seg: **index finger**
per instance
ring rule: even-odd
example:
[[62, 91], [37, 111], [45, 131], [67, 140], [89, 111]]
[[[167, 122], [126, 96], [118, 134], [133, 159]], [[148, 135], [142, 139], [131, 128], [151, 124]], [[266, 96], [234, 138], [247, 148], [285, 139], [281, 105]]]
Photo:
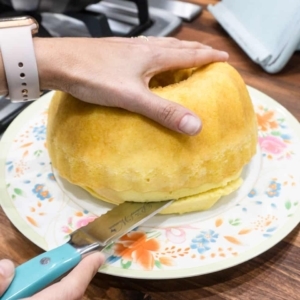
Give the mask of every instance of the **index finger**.
[[168, 51], [159, 51], [158, 48], [153, 55], [156, 62], [151, 65], [151, 69], [148, 70], [148, 74], [151, 78], [155, 74], [169, 70], [190, 68], [203, 66], [204, 65], [215, 62], [223, 62], [228, 60], [229, 56], [227, 52], [217, 50], [213, 49], [168, 49]]
[[97, 272], [99, 268], [104, 262], [104, 255], [100, 252], [96, 252], [86, 257], [65, 277], [61, 281], [54, 284], [43, 290], [29, 299], [34, 300], [63, 300], [68, 299], [70, 300], [81, 299], [85, 292], [90, 282]]

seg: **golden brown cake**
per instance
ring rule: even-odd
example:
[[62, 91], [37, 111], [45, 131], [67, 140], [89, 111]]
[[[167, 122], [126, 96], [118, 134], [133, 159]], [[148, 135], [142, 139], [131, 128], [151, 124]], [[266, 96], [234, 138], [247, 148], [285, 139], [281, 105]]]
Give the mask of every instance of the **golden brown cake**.
[[193, 111], [201, 118], [203, 125], [202, 131], [196, 136], [189, 136], [171, 131], [145, 117], [122, 109], [98, 106], [80, 101], [63, 92], [56, 92], [50, 105], [47, 132], [47, 145], [53, 166], [63, 178], [87, 190], [94, 196], [105, 201], [116, 204], [126, 201], [160, 201], [168, 199], [176, 200], [161, 213], [181, 213], [209, 209], [219, 198], [236, 190], [241, 185], [240, 173], [256, 152], [257, 136], [256, 119], [251, 100], [244, 82], [236, 70], [227, 63], [213, 63], [198, 69], [192, 69], [160, 74], [151, 80], [150, 86], [153, 93], [187, 107]]

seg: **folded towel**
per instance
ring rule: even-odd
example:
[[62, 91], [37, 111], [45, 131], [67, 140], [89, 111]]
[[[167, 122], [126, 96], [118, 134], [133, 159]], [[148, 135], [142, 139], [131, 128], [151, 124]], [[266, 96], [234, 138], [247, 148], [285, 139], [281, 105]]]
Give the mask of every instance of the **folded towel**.
[[275, 73], [280, 71], [286, 64], [294, 52], [300, 49], [300, 0], [294, 0], [277, 1], [271, 0], [249, 0], [245, 1], [235, 0], [224, 0], [214, 5], [209, 5], [208, 9], [214, 16], [221, 25], [247, 54], [253, 61], [260, 65], [266, 71], [270, 73]]

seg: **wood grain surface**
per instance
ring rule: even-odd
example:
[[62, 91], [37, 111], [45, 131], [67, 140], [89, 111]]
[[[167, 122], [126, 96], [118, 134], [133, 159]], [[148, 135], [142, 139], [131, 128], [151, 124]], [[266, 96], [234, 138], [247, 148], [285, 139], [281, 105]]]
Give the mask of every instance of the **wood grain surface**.
[[[300, 234], [298, 225], [287, 237], [271, 249], [257, 257], [244, 263], [226, 270], [206, 275], [181, 279], [163, 280], [143, 280], [120, 278], [102, 274], [97, 274], [86, 291], [84, 299], [113, 300], [181, 300], [214, 299], [278, 299], [287, 300], [300, 299]], [[206, 5], [218, 1], [200, 0], [194, 2], [203, 6], [203, 12], [192, 23], [186, 23], [173, 35], [181, 39], [199, 41], [215, 48], [227, 51], [230, 55], [230, 62], [240, 73], [247, 84], [267, 94], [287, 108], [300, 121], [300, 52], [295, 53], [285, 68], [278, 74], [272, 75], [265, 72], [257, 65], [252, 62], [248, 57], [227, 34], [206, 9]], [[41, 249], [36, 246], [17, 231], [0, 208], [0, 258], [11, 258], [16, 264], [20, 264], [36, 255], [42, 253]]]

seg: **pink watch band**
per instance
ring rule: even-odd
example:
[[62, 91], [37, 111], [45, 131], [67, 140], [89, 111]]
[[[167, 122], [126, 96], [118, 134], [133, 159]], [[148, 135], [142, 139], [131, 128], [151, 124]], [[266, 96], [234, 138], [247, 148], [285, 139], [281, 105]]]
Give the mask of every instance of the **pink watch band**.
[[34, 100], [40, 96], [39, 79], [32, 34], [32, 26], [19, 26], [21, 27], [1, 28], [0, 33], [0, 47], [7, 81], [8, 87], [8, 96], [12, 102], [20, 102]]

